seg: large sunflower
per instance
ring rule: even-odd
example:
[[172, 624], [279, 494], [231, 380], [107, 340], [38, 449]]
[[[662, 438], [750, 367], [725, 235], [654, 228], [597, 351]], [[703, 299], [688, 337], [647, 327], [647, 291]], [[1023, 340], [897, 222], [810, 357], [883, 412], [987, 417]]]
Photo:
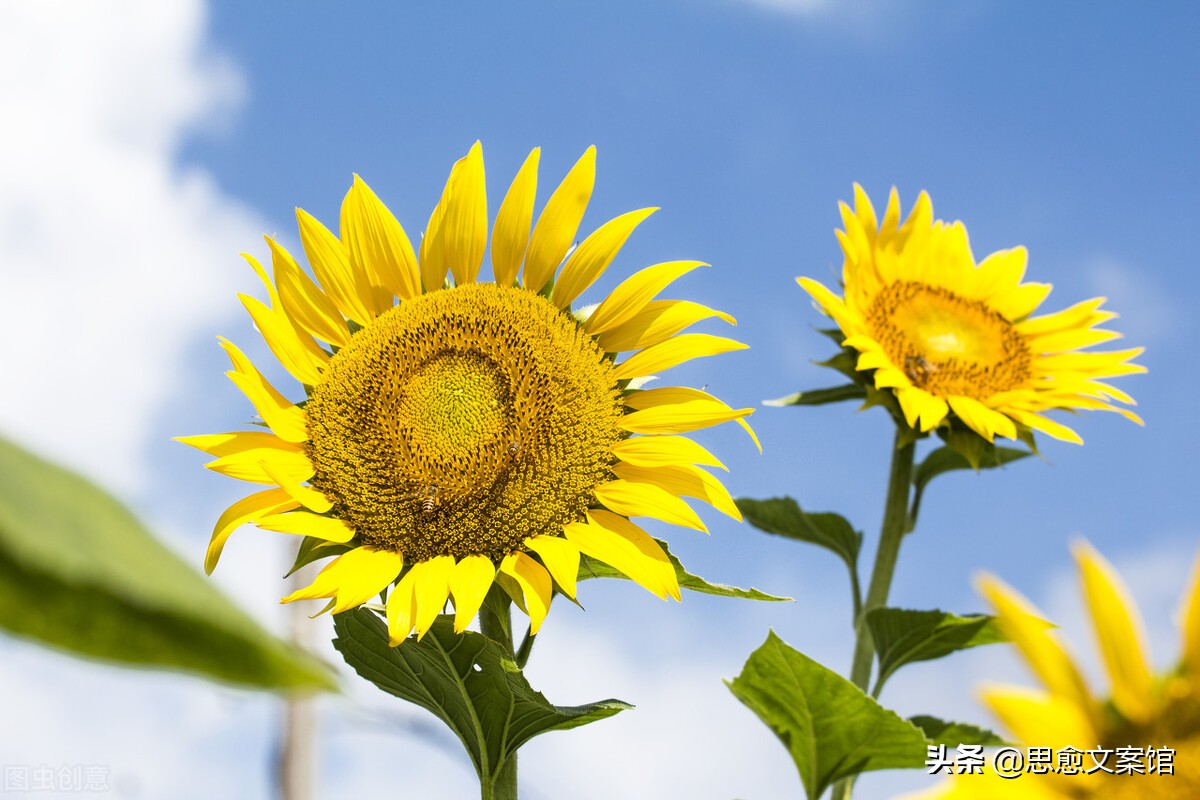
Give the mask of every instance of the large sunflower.
[[1082, 443], [1075, 431], [1042, 415], [1050, 409], [1115, 411], [1140, 424], [1138, 416], [1109, 402], [1135, 403], [1131, 397], [1101, 380], [1146, 370], [1132, 361], [1143, 349], [1080, 353], [1081, 349], [1120, 337], [1118, 333], [1096, 328], [1117, 315], [1100, 309], [1104, 298], [1091, 299], [1047, 316], [1031, 316], [1051, 290], [1048, 284], [1022, 283], [1028, 252], [1022, 247], [995, 252], [976, 265], [963, 223], [934, 220], [930, 198], [923, 191], [905, 223], [901, 224], [897, 190], [892, 190], [881, 224], [863, 188], [855, 184], [855, 210], [840, 203], [844, 229], [837, 232], [845, 256], [841, 298], [810, 277], [796, 279], [841, 329], [845, 346], [858, 350], [857, 370], [872, 371], [875, 388], [893, 391], [908, 425], [928, 433], [953, 415], [990, 442], [997, 435], [1016, 439], [1021, 429], [1033, 429], [1066, 441]]
[[478, 142], [454, 166], [416, 254], [399, 222], [357, 176], [342, 205], [339, 237], [301, 209], [297, 211], [301, 241], [315, 280], [271, 237], [273, 280], [253, 258], [245, 256], [264, 282], [270, 303], [241, 296], [267, 345], [308, 396], [297, 404], [273, 388], [238, 348], [222, 339], [234, 369], [227, 374], [252, 402], [267, 429], [187, 437], [181, 440], [215, 457], [209, 469], [268, 487], [233, 504], [219, 517], [208, 549], [205, 568], [211, 572], [230, 533], [244, 523], [344, 545], [310, 585], [282, 601], [327, 598], [334, 614], [363, 604], [398, 580], [385, 604], [391, 642], [425, 633], [452, 598], [457, 631], [469, 625], [494, 581], [526, 611], [536, 633], [557, 589], [573, 599], [581, 553], [609, 564], [659, 597], [680, 599], [675, 572], [661, 546], [628, 517], [648, 517], [704, 531], [704, 524], [681, 497], [699, 498], [738, 520], [741, 516], [723, 485], [700, 466], [725, 467], [704, 448], [680, 434], [735, 419], [744, 426], [751, 409], [733, 409], [705, 392], [680, 386], [635, 390], [635, 382], [689, 360], [745, 347], [732, 339], [680, 331], [706, 317], [733, 318], [693, 302], [654, 299], [669, 283], [703, 264], [685, 260], [648, 266], [622, 282], [598, 305], [572, 314], [571, 305], [606, 269], [635, 228], [656, 209], [635, 210], [607, 222], [571, 249], [594, 185], [595, 148], [588, 149], [549, 198], [531, 231], [540, 150], [532, 150], [500, 205], [490, 241], [494, 283], [476, 282], [489, 241], [483, 153]]
[[[1098, 553], [1082, 543], [1074, 551], [1095, 635], [1110, 684], [1111, 697], [1107, 700], [1094, 696], [1076, 663], [1040, 618], [1040, 613], [1016, 592], [995, 578], [983, 578], [979, 587], [996, 612], [1000, 626], [1044, 686], [1044, 691], [995, 686], [984, 691], [984, 700], [1021, 746], [1039, 748], [1053, 759], [1044, 768], [1027, 759], [1027, 773], [1014, 780], [998, 777], [990, 768], [981, 775], [963, 775], [930, 792], [911, 796], [910, 800], [1143, 800], [1194, 800], [1200, 796], [1200, 562], [1195, 569], [1183, 613], [1183, 655], [1179, 668], [1156, 678], [1147, 659], [1140, 617], [1118, 575]], [[1160, 752], [1173, 751], [1169, 773]]]

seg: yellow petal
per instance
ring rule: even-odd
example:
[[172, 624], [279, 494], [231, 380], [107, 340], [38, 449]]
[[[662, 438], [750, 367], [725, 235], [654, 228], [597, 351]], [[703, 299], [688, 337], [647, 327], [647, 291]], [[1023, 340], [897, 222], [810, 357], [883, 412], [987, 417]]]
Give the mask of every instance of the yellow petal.
[[1183, 663], [1188, 672], [1193, 675], [1200, 674], [1200, 557], [1193, 567], [1192, 574], [1181, 617], [1183, 629]]
[[540, 155], [540, 148], [534, 148], [520, 168], [499, 208], [493, 229], [491, 254], [495, 282], [501, 286], [509, 286], [515, 283], [521, 265], [524, 259], [530, 234], [537, 182], [537, 171]]
[[414, 593], [416, 608], [416, 615], [414, 623], [419, 641], [426, 634], [443, 610], [449, 596], [449, 582], [455, 566], [454, 558], [446, 554], [414, 565], [412, 571], [414, 578]]
[[474, 282], [477, 278], [487, 245], [488, 221], [484, 163], [480, 141], [475, 141], [466, 157], [457, 163], [448, 186], [449, 202], [443, 210], [438, 231], [441, 241], [442, 255], [452, 274], [457, 285]]
[[272, 352], [288, 372], [302, 383], [311, 386], [320, 381], [322, 371], [329, 357], [313, 340], [310, 335], [299, 330], [286, 314], [275, 311], [256, 299], [239, 293], [239, 298], [250, 314], [256, 327]]
[[566, 261], [551, 294], [552, 302], [560, 308], [566, 308], [604, 272], [637, 226], [657, 210], [657, 208], [647, 208], [623, 214], [604, 224], [585, 239]]
[[706, 532], [707, 528], [691, 508], [680, 498], [656, 485], [622, 480], [613, 480], [596, 487], [594, 491], [598, 501], [611, 511], [624, 516], [639, 517], [644, 516]]
[[678, 300], [650, 301], [638, 314], [624, 323], [599, 335], [599, 342], [604, 352], [616, 352], [631, 351], [649, 347], [665, 341], [687, 327], [704, 319], [716, 316], [733, 325], [737, 324], [732, 316], [693, 302]]
[[412, 631], [415, 623], [416, 613], [415, 580], [414, 571], [410, 569], [389, 594], [386, 606], [386, 615], [389, 641], [389, 645], [394, 647], [402, 643]]
[[302, 446], [283, 440], [271, 433], [255, 431], [237, 432], [176, 437], [175, 440], [218, 458], [229, 455], [257, 450], [274, 449], [300, 453], [305, 452]]
[[612, 446], [612, 452], [617, 458], [626, 463], [645, 467], [652, 467], [670, 465], [688, 465], [692, 464], [712, 466], [729, 471], [720, 461], [701, 445], [684, 436], [642, 436], [625, 439]]
[[564, 526], [564, 533], [571, 544], [590, 557], [609, 565], [660, 598], [672, 597], [678, 601], [681, 597], [674, 568], [666, 554], [654, 539], [638, 526], [623, 517], [604, 510], [590, 510], [588, 514], [590, 524], [572, 523]]
[[303, 410], [286, 399], [267, 382], [244, 354], [232, 343], [222, 338], [220, 342], [230, 359], [235, 371], [225, 373], [231, 380], [246, 395], [273, 433], [285, 440], [297, 443], [307, 441], [306, 417]]
[[728, 338], [704, 334], [691, 333], [678, 335], [633, 355], [615, 367], [613, 377], [618, 380], [647, 376], [670, 368], [695, 358], [716, 355], [737, 350], [745, 349], [749, 346]]
[[393, 214], [358, 175], [354, 175], [353, 182], [342, 204], [340, 222], [341, 238], [346, 247], [351, 264], [355, 270], [367, 275], [373, 288], [382, 288], [386, 292], [376, 302], [376, 310], [381, 312], [392, 305], [391, 295], [406, 301], [421, 294], [421, 280], [413, 247], [405, 231]]
[[1016, 325], [1016, 330], [1025, 337], [1033, 337], [1064, 330], [1069, 330], [1090, 327], [1113, 319], [1117, 316], [1115, 313], [1098, 311], [1107, 298], [1100, 297], [1086, 300], [1060, 311], [1024, 320]]
[[526, 610], [530, 618], [530, 633], [536, 634], [545, 618], [552, 599], [552, 585], [550, 576], [544, 568], [529, 556], [522, 552], [516, 552], [510, 554], [503, 559], [500, 566], [500, 572], [515, 579], [522, 591]]
[[993, 441], [996, 434], [1015, 440], [1017, 434], [1015, 423], [1007, 416], [988, 408], [978, 401], [971, 398], [959, 396], [952, 396], [946, 399], [950, 407], [961, 420], [989, 442]]
[[1126, 589], [1109, 563], [1085, 542], [1078, 542], [1071, 548], [1080, 572], [1085, 597], [1090, 613], [1094, 632], [1110, 679], [1113, 703], [1124, 716], [1136, 723], [1148, 722], [1154, 711], [1154, 679], [1148, 663], [1141, 623]]
[[652, 467], [643, 467], [626, 464], [617, 464], [612, 467], [613, 473], [623, 480], [654, 484], [676, 496], [700, 499], [725, 514], [738, 521], [742, 521], [742, 516], [729, 493], [717, 479], [700, 468], [689, 465], [675, 465]]
[[449, 588], [454, 600], [455, 610], [454, 631], [460, 633], [466, 629], [478, 612], [494, 580], [496, 572], [495, 565], [487, 557], [480, 555], [470, 555], [460, 560], [449, 577]]
[[976, 581], [977, 588], [994, 608], [1002, 631], [1020, 652], [1031, 669], [1052, 694], [1082, 709], [1093, 719], [1096, 712], [1095, 704], [1079, 670], [1028, 601], [1001, 581], [990, 576], [983, 576]]
[[347, 543], [354, 537], [355, 532], [347, 523], [340, 519], [316, 514], [305, 511], [291, 511], [286, 513], [269, 515], [259, 518], [255, 524], [262, 529], [291, 534], [312, 537], [335, 543]]
[[205, 565], [206, 573], [211, 574], [219, 559], [224, 546], [232, 532], [242, 525], [268, 515], [296, 508], [300, 505], [282, 489], [269, 489], [241, 499], [226, 509], [217, 520], [206, 552]]
[[1073, 430], [1063, 425], [1038, 414], [1011, 410], [1008, 413], [1018, 422], [1033, 430], [1039, 431], [1059, 440], [1082, 445], [1083, 439]]
[[617, 327], [628, 321], [644, 309], [649, 302], [670, 283], [698, 267], [709, 265], [695, 261], [676, 261], [656, 264], [636, 272], [617, 286], [589, 317], [585, 325], [586, 332], [596, 335]]
[[580, 557], [578, 549], [563, 537], [541, 535], [526, 539], [524, 544], [536, 553], [561, 590], [569, 597], [574, 599], [576, 594], [576, 584], [579, 568]]
[[364, 325], [376, 316], [368, 306], [372, 296], [367, 276], [352, 269], [346, 249], [340, 240], [322, 224], [302, 209], [296, 209], [302, 244], [313, 272], [326, 293], [345, 317]]
[[327, 513], [332, 507], [332, 502], [320, 491], [309, 486], [304, 486], [269, 462], [260, 461], [259, 466], [270, 478], [272, 482], [276, 483], [295, 500], [308, 509], [319, 514]]
[[403, 567], [403, 557], [398, 553], [366, 547], [357, 547], [341, 555], [324, 567], [309, 586], [294, 592], [280, 601], [286, 603], [309, 599], [336, 598], [331, 611], [335, 614], [361, 605], [375, 596], [396, 579]]
[[748, 416], [753, 413], [753, 409], [733, 409], [717, 400], [697, 400], [682, 403], [653, 407], [625, 415], [617, 422], [621, 428], [632, 433], [645, 434], [676, 434], [689, 432]]
[[1069, 746], [1083, 749], [1080, 742], [1093, 743], [1098, 741], [1098, 733], [1086, 713], [1068, 699], [1014, 687], [989, 687], [981, 693], [984, 701], [1019, 742], [1058, 749]]
[[281, 304], [286, 314], [302, 328], [318, 338], [340, 348], [349, 343], [349, 332], [343, 317], [330, 297], [323, 292], [302, 270], [291, 255], [271, 237], [265, 237], [271, 249], [274, 277], [278, 290]]
[[573, 242], [591, 195], [594, 184], [596, 151], [594, 145], [586, 150], [548, 200], [533, 230], [523, 271], [523, 284], [532, 291], [539, 292], [551, 279]]
[[[269, 464], [274, 474], [282, 475], [290, 482], [302, 482], [312, 477], [315, 471], [313, 465], [304, 452], [271, 446], [267, 446], [231, 453], [205, 465], [209, 470], [240, 480], [261, 483], [278, 483], [262, 466], [263, 462]], [[272, 437], [278, 442], [283, 442], [276, 437]]]

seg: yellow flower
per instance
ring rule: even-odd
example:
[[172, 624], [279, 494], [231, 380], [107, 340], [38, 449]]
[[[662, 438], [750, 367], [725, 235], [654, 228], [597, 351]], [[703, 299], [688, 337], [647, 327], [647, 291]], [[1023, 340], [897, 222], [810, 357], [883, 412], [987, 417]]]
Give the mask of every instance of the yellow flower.
[[746, 347], [732, 339], [681, 331], [701, 319], [730, 316], [688, 301], [654, 299], [669, 283], [703, 264], [684, 260], [646, 267], [619, 284], [598, 306], [572, 314], [570, 306], [606, 269], [635, 228], [656, 209], [633, 210], [606, 223], [571, 249], [594, 184], [595, 150], [589, 147], [550, 197], [532, 228], [539, 150], [533, 149], [501, 203], [490, 238], [494, 283], [476, 282], [489, 239], [482, 149], [478, 142], [454, 166], [417, 252], [393, 215], [357, 175], [341, 207], [340, 236], [298, 209], [300, 238], [315, 280], [271, 237], [273, 279], [251, 256], [245, 256], [264, 283], [270, 304], [240, 296], [267, 345], [308, 396], [296, 404], [275, 389], [234, 344], [221, 340], [234, 368], [228, 375], [253, 404], [267, 429], [187, 437], [180, 440], [215, 457], [209, 469], [268, 487], [233, 504], [217, 521], [205, 561], [211, 573], [231, 532], [244, 523], [349, 546], [308, 585], [282, 602], [326, 597], [334, 614], [361, 605], [395, 582], [386, 604], [392, 644], [426, 632], [451, 598], [459, 632], [474, 618], [494, 581], [528, 613], [536, 633], [557, 590], [574, 599], [581, 553], [607, 563], [658, 596], [680, 598], [675, 572], [662, 548], [628, 517], [648, 517], [705, 531], [704, 524], [681, 497], [699, 498], [736, 519], [741, 517], [724, 486], [700, 466], [725, 467], [701, 446], [680, 434], [735, 419], [744, 426], [751, 409], [733, 409], [705, 392], [679, 386], [635, 391], [633, 384], [685, 361]]
[[[1005, 686], [986, 688], [983, 699], [1021, 746], [1052, 750], [1053, 758], [1044, 774], [1025, 773], [1014, 779], [1000, 778], [989, 767], [983, 775], [956, 775], [950, 783], [909, 800], [1009, 800], [1017, 797], [1044, 800], [1192, 800], [1200, 796], [1200, 562], [1194, 571], [1183, 615], [1183, 654], [1180, 668], [1166, 675], [1155, 676], [1148, 661], [1140, 617], [1117, 573], [1091, 546], [1080, 544], [1073, 549], [1096, 640], [1109, 679], [1111, 696], [1106, 700], [1093, 695], [1075, 661], [1041, 619], [1039, 611], [1003, 582], [988, 576], [978, 586], [996, 612], [999, 624], [1043, 686], [1042, 692]], [[1064, 766], [1062, 753], [1070, 748], [1080, 752], [1075, 766]], [[1157, 752], [1165, 748], [1173, 751], [1170, 775]], [[1133, 771], [1121, 764], [1137, 764]]]
[[845, 346], [858, 350], [857, 370], [872, 371], [876, 388], [893, 391], [908, 425], [927, 433], [943, 423], [951, 413], [989, 442], [997, 435], [1016, 439], [1021, 429], [1033, 429], [1065, 441], [1083, 442], [1073, 430], [1042, 415], [1050, 409], [1115, 411], [1140, 424], [1138, 416], [1109, 402], [1134, 403], [1132, 397], [1100, 380], [1146, 370], [1131, 362], [1143, 349], [1081, 353], [1081, 349], [1117, 338], [1120, 334], [1095, 327], [1117, 316], [1101, 309], [1103, 298], [1091, 299], [1047, 316], [1030, 316], [1050, 293], [1049, 284], [1022, 283], [1028, 252], [1022, 247], [995, 252], [976, 265], [963, 224], [935, 220], [929, 195], [922, 193], [906, 221], [900, 225], [899, 199], [893, 188], [881, 225], [865, 192], [855, 184], [855, 210], [840, 203], [844, 229], [837, 232], [845, 257], [841, 298], [810, 277], [796, 279], [841, 329]]

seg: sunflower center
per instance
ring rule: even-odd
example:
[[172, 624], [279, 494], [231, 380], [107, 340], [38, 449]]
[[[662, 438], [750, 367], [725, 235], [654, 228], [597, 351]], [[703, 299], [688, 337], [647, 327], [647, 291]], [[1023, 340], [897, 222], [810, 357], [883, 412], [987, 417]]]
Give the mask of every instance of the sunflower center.
[[577, 323], [546, 300], [523, 289], [485, 284], [469, 284], [424, 295], [392, 308], [362, 329], [332, 359], [306, 405], [309, 430], [308, 454], [316, 470], [311, 482], [335, 504], [332, 512], [352, 525], [365, 545], [401, 552], [410, 563], [444, 555], [485, 555], [495, 561], [521, 548], [527, 536], [557, 533], [565, 523], [577, 521], [594, 501], [594, 487], [608, 479], [612, 447], [622, 434], [617, 424], [623, 407], [610, 362]]
[[1008, 320], [981, 301], [966, 299], [944, 288], [913, 281], [896, 281], [877, 294], [867, 313], [867, 321], [874, 335], [894, 364], [904, 371], [913, 385], [942, 397], [957, 395], [979, 399], [1020, 386], [1030, 377], [1032, 354], [1025, 340]]
[[[1141, 765], [1133, 771], [1106, 777], [1102, 790], [1096, 789], [1086, 797], [1098, 800], [1145, 800], [1148, 796], [1160, 800], [1193, 800], [1200, 796], [1200, 710], [1200, 699], [1185, 681], [1173, 681], [1166, 689], [1167, 696], [1161, 714], [1146, 726], [1125, 726], [1105, 738], [1104, 746], [1115, 751], [1106, 761], [1108, 768], [1118, 771], [1122, 761], [1118, 748], [1127, 748], [1125, 762]], [[1161, 752], [1164, 748], [1174, 751], [1170, 758], [1174, 769], [1167, 771]]]

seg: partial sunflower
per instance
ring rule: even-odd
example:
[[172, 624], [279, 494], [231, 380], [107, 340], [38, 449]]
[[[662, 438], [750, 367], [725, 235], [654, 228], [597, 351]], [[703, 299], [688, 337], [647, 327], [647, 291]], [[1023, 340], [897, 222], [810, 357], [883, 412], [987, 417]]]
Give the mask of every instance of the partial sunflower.
[[1104, 298], [1091, 299], [1051, 314], [1031, 317], [1050, 292], [1049, 284], [1022, 283], [1028, 254], [1023, 247], [995, 252], [976, 265], [963, 223], [934, 220], [930, 197], [923, 191], [906, 221], [900, 225], [900, 204], [894, 187], [881, 224], [865, 191], [855, 184], [855, 209], [840, 203], [844, 229], [837, 232], [844, 254], [842, 297], [807, 276], [796, 279], [842, 330], [845, 346], [858, 351], [857, 370], [874, 372], [865, 378], [878, 389], [893, 391], [908, 426], [927, 433], [953, 415], [990, 442], [997, 434], [1014, 440], [1022, 429], [1040, 431], [1060, 440], [1083, 443], [1075, 431], [1042, 415], [1052, 409], [1114, 411], [1140, 424], [1139, 416], [1112, 403], [1136, 404], [1130, 396], [1101, 380], [1146, 370], [1132, 361], [1143, 349], [1080, 352], [1084, 348], [1118, 338], [1121, 334], [1096, 327], [1117, 315], [1101, 309]]
[[594, 184], [595, 150], [590, 147], [553, 192], [531, 230], [540, 150], [532, 150], [500, 205], [490, 239], [494, 283], [476, 282], [489, 243], [484, 161], [478, 141], [453, 168], [417, 253], [395, 217], [357, 175], [341, 207], [340, 237], [298, 209], [300, 238], [315, 280], [271, 237], [273, 277], [246, 254], [265, 286], [270, 304], [240, 296], [271, 351], [305, 389], [305, 402], [295, 403], [272, 387], [237, 346], [221, 340], [234, 368], [227, 374], [252, 402], [267, 429], [185, 437], [180, 440], [215, 457], [210, 470], [271, 487], [236, 502], [219, 517], [208, 550], [205, 568], [211, 572], [229, 535], [243, 523], [344, 545], [311, 584], [282, 600], [327, 598], [334, 614], [365, 603], [398, 580], [385, 605], [392, 644], [426, 632], [452, 598], [457, 631], [470, 624], [494, 581], [510, 594], [539, 630], [556, 588], [574, 599], [581, 553], [607, 563], [661, 598], [680, 596], [675, 571], [660, 545], [628, 517], [648, 517], [705, 531], [704, 524], [682, 497], [699, 498], [738, 520], [741, 516], [723, 485], [701, 466], [725, 467], [704, 448], [681, 434], [735, 419], [746, 428], [751, 409], [734, 409], [703, 391], [678, 386], [636, 391], [632, 383], [692, 359], [745, 348], [730, 338], [681, 331], [699, 320], [730, 316], [690, 301], [654, 299], [669, 283], [703, 264], [684, 260], [649, 266], [628, 278], [597, 306], [572, 314], [570, 305], [601, 275], [651, 208], [626, 213], [604, 224], [571, 249]]
[[[978, 586], [995, 610], [1000, 626], [1044, 686], [1044, 692], [1012, 687], [987, 687], [982, 698], [1021, 746], [1052, 749], [1055, 759], [1044, 774], [1027, 772], [1017, 780], [1001, 778], [989, 769], [982, 775], [956, 775], [948, 784], [926, 793], [910, 796], [909, 800], [1005, 800], [1025, 797], [1039, 800], [1192, 800], [1200, 796], [1200, 562], [1195, 566], [1182, 616], [1183, 654], [1179, 668], [1165, 675], [1155, 676], [1148, 661], [1140, 617], [1115, 569], [1088, 545], [1080, 543], [1074, 549], [1084, 595], [1112, 693], [1106, 700], [1092, 694], [1079, 668], [1034, 606], [1003, 582], [987, 575]], [[1081, 756], [1082, 767], [1058, 764], [1068, 747]], [[1161, 750], [1173, 750], [1169, 771], [1161, 760]]]

